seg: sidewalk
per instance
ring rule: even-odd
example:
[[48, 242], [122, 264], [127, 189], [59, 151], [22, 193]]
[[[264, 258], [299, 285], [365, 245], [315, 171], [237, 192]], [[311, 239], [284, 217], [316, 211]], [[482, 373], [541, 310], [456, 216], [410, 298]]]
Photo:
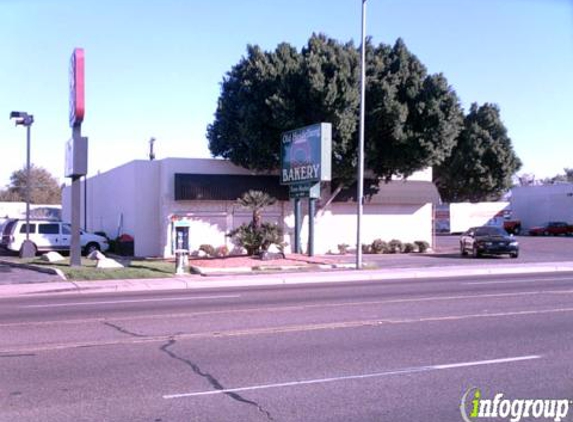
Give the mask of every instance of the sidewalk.
[[371, 270], [319, 270], [300, 272], [277, 272], [269, 273], [261, 272], [254, 274], [250, 271], [248, 275], [227, 274], [207, 277], [195, 274], [163, 279], [114, 280], [96, 281], [63, 281], [51, 283], [13, 284], [0, 286], [0, 297], [22, 296], [42, 294], [126, 292], [147, 291], [204, 289], [209, 288], [256, 286], [286, 285], [336, 282], [400, 280], [405, 279], [446, 278], [468, 276], [524, 274], [559, 272], [573, 272], [573, 260], [562, 262], [548, 262], [538, 263], [465, 265], [425, 267], [399, 267]]

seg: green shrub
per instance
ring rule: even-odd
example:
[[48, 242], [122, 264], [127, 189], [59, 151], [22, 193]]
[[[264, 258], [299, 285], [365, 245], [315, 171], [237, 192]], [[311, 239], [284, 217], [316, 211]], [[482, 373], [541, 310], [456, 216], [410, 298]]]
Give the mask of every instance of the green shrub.
[[212, 245], [206, 244], [202, 244], [201, 246], [200, 244], [199, 250], [205, 252], [208, 257], [212, 257], [215, 256], [216, 253], [215, 249]]
[[260, 229], [262, 232], [262, 240], [260, 248], [260, 252], [265, 252], [273, 244], [277, 246], [279, 250], [283, 251], [284, 247], [283, 234], [282, 229], [276, 224], [266, 222], [261, 225]]
[[424, 241], [415, 241], [414, 243], [417, 247], [418, 245], [418, 251], [421, 253], [423, 253], [427, 251], [427, 248], [428, 250], [430, 246], [428, 242]]
[[372, 253], [377, 254], [381, 254], [388, 253], [389, 249], [388, 243], [380, 239], [376, 239], [372, 242], [371, 247], [371, 249]]
[[388, 244], [388, 246], [391, 254], [392, 253], [402, 253], [404, 249], [403, 245], [401, 241], [396, 239], [392, 239]]
[[362, 253], [365, 254], [369, 254], [373, 253], [372, 250], [372, 246], [368, 244], [363, 244], [361, 245], [362, 249]]
[[404, 253], [409, 253], [416, 252], [418, 248], [417, 247], [415, 244], [411, 243], [407, 242], [409, 243], [404, 243], [403, 247]]
[[284, 247], [283, 238], [283, 233], [280, 227], [275, 224], [269, 223], [262, 223], [260, 227], [256, 228], [252, 222], [250, 223], [245, 223], [228, 233], [227, 236], [231, 238], [234, 244], [247, 250], [247, 255], [255, 255], [267, 251], [271, 244], [276, 244], [281, 251]]
[[227, 246], [225, 245], [223, 245], [216, 248], [215, 252], [215, 256], [220, 257], [224, 257], [229, 255], [229, 250]]

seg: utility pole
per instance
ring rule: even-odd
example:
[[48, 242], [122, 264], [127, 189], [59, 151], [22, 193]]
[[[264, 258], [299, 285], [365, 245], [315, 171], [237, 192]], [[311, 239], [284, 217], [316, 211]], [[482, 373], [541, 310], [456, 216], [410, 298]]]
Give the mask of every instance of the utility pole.
[[357, 230], [356, 269], [362, 269], [362, 254], [361, 231], [363, 208], [363, 189], [364, 167], [364, 132], [365, 110], [365, 43], [366, 21], [366, 0], [362, 0], [362, 20], [361, 43], [361, 75], [360, 98], [360, 121], [359, 136], [358, 159], [357, 192]]

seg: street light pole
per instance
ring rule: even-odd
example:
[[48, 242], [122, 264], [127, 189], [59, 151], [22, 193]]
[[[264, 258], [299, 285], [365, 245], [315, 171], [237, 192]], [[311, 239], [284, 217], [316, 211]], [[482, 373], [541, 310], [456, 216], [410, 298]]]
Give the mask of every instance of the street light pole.
[[30, 192], [31, 166], [30, 162], [31, 148], [31, 126], [34, 121], [34, 116], [25, 112], [13, 111], [10, 114], [10, 119], [14, 119], [16, 126], [22, 125], [26, 127], [26, 140], [27, 144], [26, 163], [26, 187], [25, 191], [26, 201], [26, 239], [21, 248], [20, 252], [20, 256], [24, 258], [34, 257], [36, 251], [35, 246], [29, 241], [30, 229], [30, 206], [31, 196]]
[[27, 135], [27, 149], [26, 172], [26, 241], [29, 241], [30, 227], [30, 203], [31, 199], [30, 182], [30, 172], [31, 163], [30, 165], [31, 149], [31, 123], [28, 125], [26, 125]]
[[362, 0], [362, 20], [361, 43], [361, 75], [360, 98], [360, 121], [359, 136], [358, 159], [357, 192], [357, 220], [356, 269], [362, 269], [362, 254], [361, 231], [363, 208], [363, 189], [364, 167], [364, 132], [365, 110], [365, 43], [366, 21], [366, 0]]

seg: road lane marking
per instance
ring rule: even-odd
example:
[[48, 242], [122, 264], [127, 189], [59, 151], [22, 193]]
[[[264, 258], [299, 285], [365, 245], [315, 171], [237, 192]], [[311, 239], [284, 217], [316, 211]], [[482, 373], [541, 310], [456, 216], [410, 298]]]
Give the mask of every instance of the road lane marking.
[[89, 347], [118, 346], [163, 342], [171, 340], [218, 339], [216, 338], [285, 334], [302, 332], [360, 328], [377, 328], [388, 325], [409, 324], [432, 322], [444, 322], [461, 321], [480, 318], [515, 317], [565, 313], [573, 313], [573, 308], [556, 308], [558, 309], [531, 310], [510, 312], [478, 314], [431, 316], [418, 318], [361, 320], [311, 324], [240, 329], [221, 331], [157, 335], [145, 337], [114, 340], [90, 341], [61, 343], [0, 349], [0, 354], [62, 350]]
[[542, 355], [530, 355], [524, 356], [477, 361], [414, 367], [393, 370], [381, 372], [325, 378], [312, 379], [278, 383], [254, 385], [250, 386], [216, 390], [211, 390], [195, 392], [163, 395], [163, 399], [173, 399], [231, 393], [276, 388], [280, 388], [307, 385], [318, 384], [383, 377], [397, 375], [402, 375], [452, 369], [464, 368], [500, 364], [505, 364], [540, 359]]
[[462, 282], [459, 284], [466, 285], [485, 285], [502, 284], [525, 283], [549, 282], [551, 281], [564, 282], [573, 282], [573, 280], [570, 276], [569, 278], [555, 278], [533, 279], [525, 279], [509, 280], [487, 281], [480, 281]]
[[136, 303], [157, 302], [178, 301], [201, 300], [215, 299], [236, 298], [242, 297], [239, 295], [216, 295], [214, 296], [201, 296], [187, 297], [165, 298], [161, 298], [129, 300], [103, 301], [82, 302], [60, 303], [49, 304], [31, 305], [25, 305], [19, 307], [21, 308], [39, 308], [58, 307], [77, 306], [92, 305], [113, 304]]
[[[401, 299], [392, 299], [376, 301], [344, 302], [325, 303], [289, 306], [235, 309], [227, 309], [211, 311], [191, 312], [160, 314], [150, 314], [134, 316], [114, 316], [106, 317], [40, 321], [7, 323], [0, 323], [0, 328], [15, 327], [81, 324], [93, 322], [98, 323], [104, 321], [134, 321], [158, 319], [194, 317], [220, 315], [244, 314], [258, 312], [277, 312], [300, 311], [311, 309], [318, 309], [336, 307], [349, 307], [394, 304], [427, 302], [465, 300], [508, 298], [514, 297], [562, 294], [573, 294], [573, 290], [538, 290], [525, 292], [447, 296], [439, 296]], [[30, 306], [40, 306], [38, 305], [27, 305]]]

